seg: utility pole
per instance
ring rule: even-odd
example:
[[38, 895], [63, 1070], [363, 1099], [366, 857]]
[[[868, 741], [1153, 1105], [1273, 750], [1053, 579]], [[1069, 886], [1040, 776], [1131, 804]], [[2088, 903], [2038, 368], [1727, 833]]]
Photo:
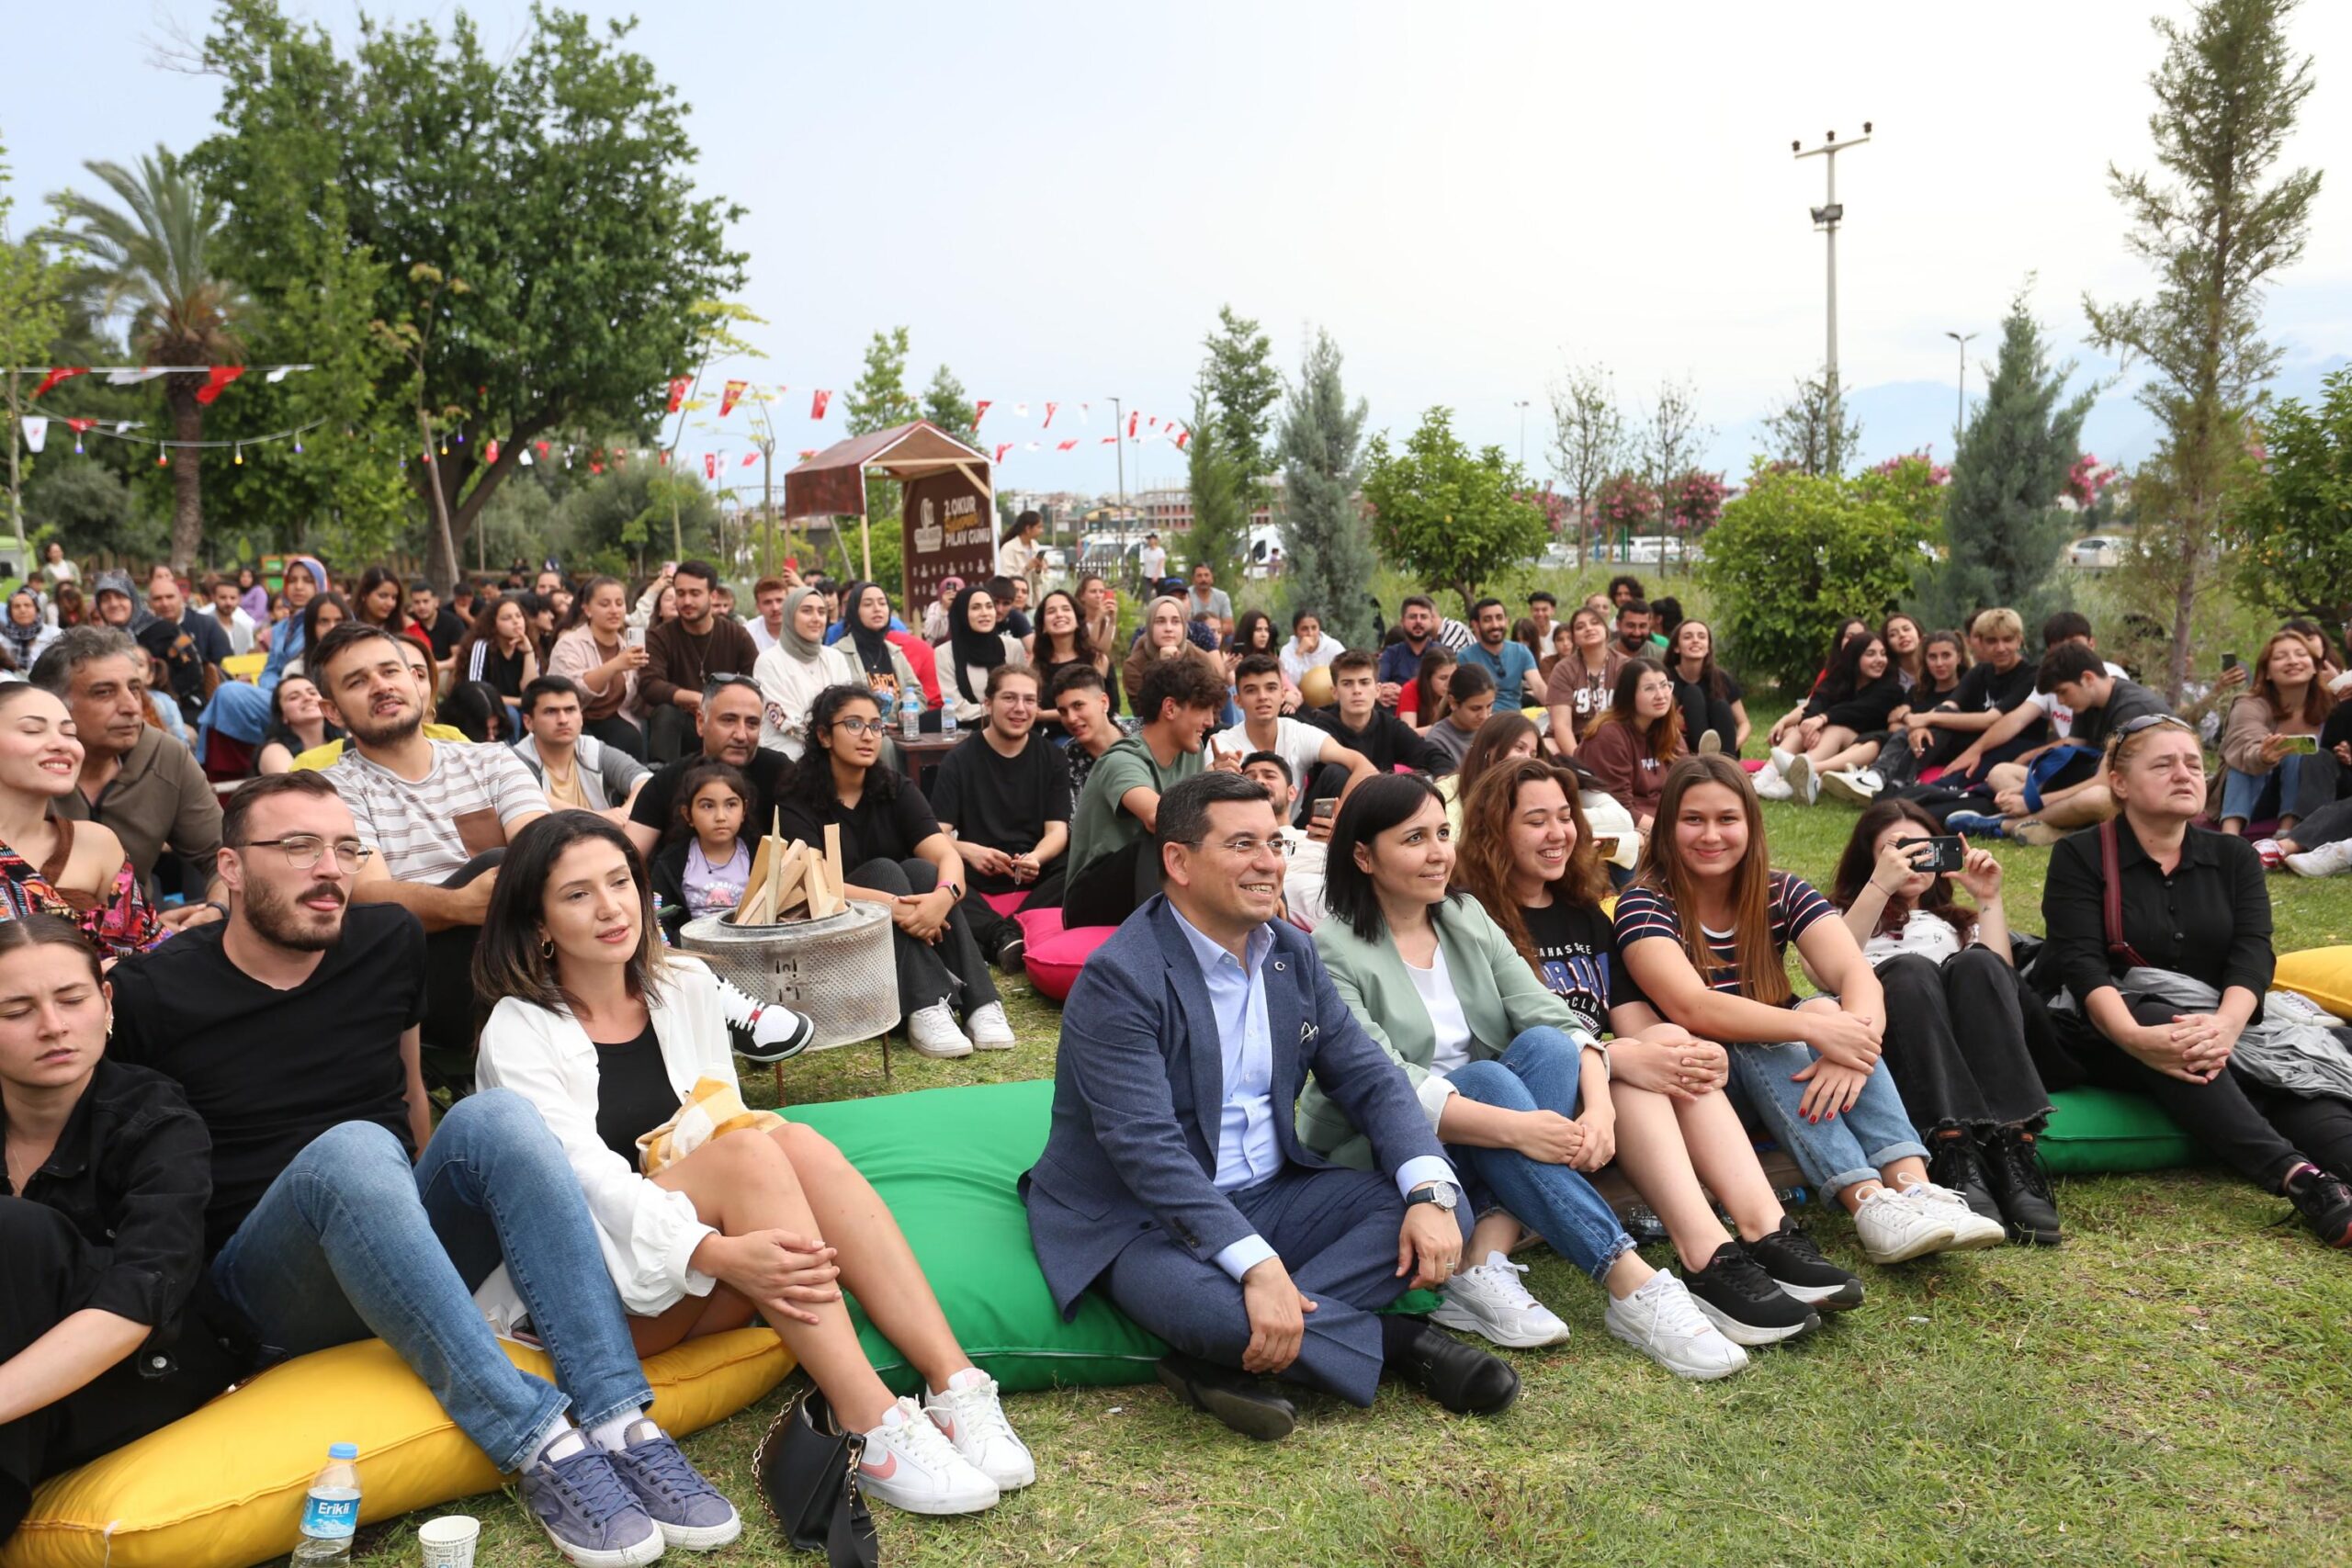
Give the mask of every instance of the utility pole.
[[1521, 468], [1523, 472], [1525, 466], [1526, 429], [1527, 411], [1530, 405], [1529, 400], [1521, 399], [1515, 401], [1515, 406], [1520, 412], [1520, 451], [1519, 459]]
[[1956, 409], [1954, 433], [1954, 452], [1956, 460], [1962, 428], [1964, 424], [1965, 346], [1977, 333], [1962, 334], [1948, 330], [1944, 334], [1957, 342], [1959, 352], [1959, 376], [1956, 395]]
[[1120, 398], [1111, 397], [1114, 411], [1114, 436], [1118, 458], [1118, 494], [1122, 538], [1125, 525], [1126, 501], [1124, 474], [1124, 452], [1125, 441], [1123, 407]]
[[1832, 468], [1839, 468], [1842, 456], [1837, 450], [1843, 421], [1838, 355], [1837, 285], [1837, 235], [1844, 212], [1837, 198], [1835, 186], [1835, 157], [1838, 152], [1871, 141], [1871, 123], [1865, 120], [1863, 136], [1840, 141], [1834, 130], [1828, 132], [1823, 146], [1807, 151], [1800, 141], [1792, 141], [1792, 154], [1799, 159], [1823, 155], [1827, 176], [1825, 205], [1811, 209], [1813, 223], [1826, 236], [1826, 345], [1825, 371], [1831, 412], [1830, 457]]

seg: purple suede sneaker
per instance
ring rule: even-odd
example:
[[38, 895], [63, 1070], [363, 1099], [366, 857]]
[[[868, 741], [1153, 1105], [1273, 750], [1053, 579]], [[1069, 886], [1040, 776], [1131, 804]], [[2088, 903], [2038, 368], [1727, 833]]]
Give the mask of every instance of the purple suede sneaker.
[[623, 1480], [614, 1459], [587, 1440], [585, 1435], [573, 1431], [550, 1445], [550, 1450], [569, 1450], [561, 1459], [542, 1456], [524, 1469], [519, 1481], [524, 1502], [563, 1557], [579, 1568], [644, 1568], [663, 1554], [664, 1535]]
[[668, 1546], [692, 1551], [715, 1551], [734, 1541], [741, 1533], [741, 1520], [734, 1506], [690, 1464], [676, 1443], [648, 1418], [629, 1425], [624, 1448], [607, 1454], [615, 1470], [659, 1529]]

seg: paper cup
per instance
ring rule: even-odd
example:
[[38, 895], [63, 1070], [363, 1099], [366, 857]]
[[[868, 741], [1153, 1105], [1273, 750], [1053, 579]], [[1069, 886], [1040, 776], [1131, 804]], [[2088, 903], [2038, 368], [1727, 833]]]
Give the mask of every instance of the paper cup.
[[478, 1518], [461, 1515], [442, 1517], [429, 1521], [418, 1530], [425, 1568], [472, 1568], [481, 1528]]

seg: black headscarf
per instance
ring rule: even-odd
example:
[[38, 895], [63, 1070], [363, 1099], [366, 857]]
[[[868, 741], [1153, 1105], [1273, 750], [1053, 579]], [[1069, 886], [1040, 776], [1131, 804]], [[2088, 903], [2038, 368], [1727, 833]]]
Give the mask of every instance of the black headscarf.
[[856, 581], [850, 584], [843, 596], [845, 631], [865, 673], [869, 677], [896, 678], [892, 647], [887, 638], [888, 620], [882, 629], [869, 628], [863, 624], [859, 612], [861, 597], [869, 589], [879, 589], [879, 584], [868, 581]]
[[978, 702], [982, 699], [967, 686], [966, 670], [975, 667], [986, 672], [1007, 661], [1001, 632], [978, 633], [969, 626], [968, 605], [973, 596], [988, 592], [984, 586], [975, 585], [961, 592], [951, 604], [949, 616], [953, 684], [969, 700]]

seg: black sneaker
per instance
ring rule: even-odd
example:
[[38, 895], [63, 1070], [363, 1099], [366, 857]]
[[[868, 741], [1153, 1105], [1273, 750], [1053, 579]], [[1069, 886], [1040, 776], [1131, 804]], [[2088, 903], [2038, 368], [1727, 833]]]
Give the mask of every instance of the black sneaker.
[[1930, 1183], [1960, 1194], [1973, 1212], [1996, 1224], [2007, 1224], [1973, 1138], [1963, 1131], [1956, 1134], [1939, 1134], [1932, 1140], [1928, 1168]]
[[1762, 1346], [1798, 1337], [1819, 1326], [1816, 1311], [1781, 1289], [1758, 1261], [1735, 1242], [1725, 1242], [1701, 1269], [1684, 1268], [1682, 1280], [1695, 1305], [1724, 1337], [1740, 1346]]
[[1009, 974], [1018, 973], [1022, 969], [1025, 949], [1024, 934], [1017, 928], [999, 944], [995, 956], [996, 966], [1002, 972]]
[[1986, 1139], [1981, 1150], [1983, 1165], [2002, 1220], [2013, 1243], [2057, 1247], [2064, 1237], [2049, 1179], [2039, 1157], [2037, 1139], [2017, 1128], [2000, 1128]]
[[1741, 1246], [1782, 1292], [1799, 1302], [1825, 1312], [1847, 1310], [1862, 1304], [1865, 1293], [1862, 1280], [1831, 1264], [1792, 1217], [1785, 1216], [1777, 1231], [1756, 1241], [1742, 1241]]
[[2305, 1164], [2284, 1181], [2284, 1192], [2315, 1234], [2326, 1244], [2338, 1248], [2352, 1247], [2352, 1187], [2314, 1165]]

